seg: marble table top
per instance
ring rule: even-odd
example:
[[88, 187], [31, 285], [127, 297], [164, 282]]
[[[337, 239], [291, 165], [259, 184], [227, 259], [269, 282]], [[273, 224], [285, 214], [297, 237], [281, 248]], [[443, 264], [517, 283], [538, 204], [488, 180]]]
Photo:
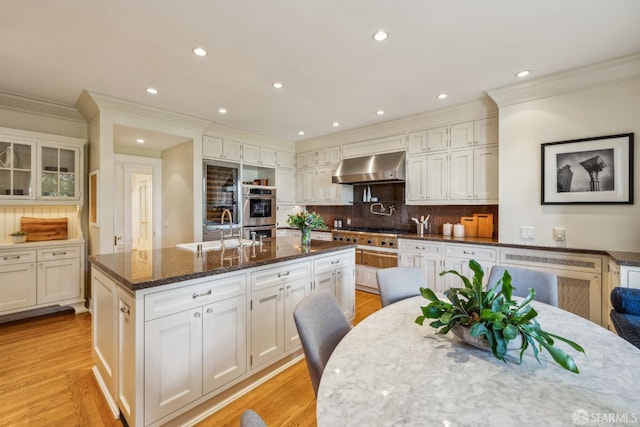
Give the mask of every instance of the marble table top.
[[322, 427], [345, 426], [511, 426], [640, 425], [640, 350], [599, 325], [561, 309], [537, 302], [532, 303], [538, 312], [538, 320], [544, 330], [571, 339], [584, 347], [586, 355], [575, 351], [557, 340], [555, 345], [573, 356], [580, 371], [578, 375], [565, 370], [555, 363], [546, 351], [540, 353], [541, 363], [536, 362], [530, 347], [519, 365], [517, 355], [505, 363], [494, 358], [491, 353], [467, 345], [451, 334], [437, 335], [433, 327], [416, 325], [414, 321], [428, 301], [421, 297], [413, 297], [388, 306], [365, 319], [350, 331], [335, 349], [324, 371], [317, 396], [317, 426]]

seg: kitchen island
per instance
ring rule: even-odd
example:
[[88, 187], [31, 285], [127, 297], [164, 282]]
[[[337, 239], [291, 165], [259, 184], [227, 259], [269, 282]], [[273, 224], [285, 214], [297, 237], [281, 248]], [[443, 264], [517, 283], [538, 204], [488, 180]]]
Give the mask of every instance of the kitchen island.
[[353, 319], [355, 299], [355, 245], [333, 242], [313, 241], [310, 247], [301, 247], [299, 238], [272, 238], [260, 245], [196, 252], [171, 248], [120, 254], [91, 256], [94, 373], [115, 416], [123, 416], [130, 426], [182, 425], [204, 418], [254, 386], [301, 359], [302, 351], [292, 313], [298, 302], [313, 291], [326, 288], [334, 292], [347, 318]]

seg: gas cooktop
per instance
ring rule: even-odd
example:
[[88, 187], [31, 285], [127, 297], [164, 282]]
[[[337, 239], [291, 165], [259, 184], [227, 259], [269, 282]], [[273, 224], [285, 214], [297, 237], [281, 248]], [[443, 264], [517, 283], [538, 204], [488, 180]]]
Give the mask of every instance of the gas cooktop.
[[334, 229], [333, 232], [360, 232], [374, 234], [402, 234], [410, 232], [404, 229], [382, 228], [360, 227], [344, 227], [339, 229]]

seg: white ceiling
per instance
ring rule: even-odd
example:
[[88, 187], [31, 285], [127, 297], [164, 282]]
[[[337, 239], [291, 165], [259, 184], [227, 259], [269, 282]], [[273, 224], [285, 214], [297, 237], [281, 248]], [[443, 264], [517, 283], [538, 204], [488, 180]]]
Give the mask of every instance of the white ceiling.
[[[83, 89], [208, 120], [223, 125], [289, 141], [296, 141], [476, 100], [488, 90], [514, 83], [517, 70], [530, 69], [535, 77], [640, 51], [640, 0], [545, 0], [527, 1], [501, 0], [269, 0], [196, 0], [182, 1], [160, 0], [3, 0], [0, 18], [0, 90], [73, 106]], [[375, 43], [370, 36], [381, 27], [391, 34], [387, 42]], [[195, 57], [190, 50], [200, 45], [210, 52], [206, 58]], [[144, 91], [149, 85], [158, 88], [160, 94], [153, 96]], [[284, 82], [284, 89], [276, 90], [270, 86], [273, 81]], [[435, 99], [441, 91], [450, 95], [444, 102]], [[228, 115], [217, 114], [220, 107], [228, 108]], [[374, 114], [379, 108], [387, 113], [381, 117]], [[341, 123], [339, 128], [332, 127], [333, 120]]]

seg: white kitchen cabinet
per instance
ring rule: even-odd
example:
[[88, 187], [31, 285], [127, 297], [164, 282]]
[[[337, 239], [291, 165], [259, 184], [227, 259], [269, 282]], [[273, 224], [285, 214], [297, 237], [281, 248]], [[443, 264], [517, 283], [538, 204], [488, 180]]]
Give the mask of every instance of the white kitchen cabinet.
[[498, 145], [498, 117], [491, 117], [486, 119], [478, 120], [474, 121], [474, 146]]
[[620, 266], [620, 286], [634, 288], [640, 288], [640, 267]]
[[36, 297], [37, 282], [36, 269], [36, 250], [16, 250], [0, 251], [0, 313], [8, 311], [13, 311], [35, 306], [37, 302]]
[[[483, 280], [483, 285], [487, 285], [489, 273], [492, 267], [497, 264], [497, 249], [489, 246], [482, 246], [459, 244], [444, 244], [444, 271], [455, 270], [461, 274], [470, 278], [473, 276], [473, 272], [469, 269], [469, 261], [473, 259], [481, 265], [485, 273]], [[458, 276], [451, 274], [442, 275], [443, 281], [443, 290], [453, 287], [460, 287], [464, 286], [461, 280]]]
[[298, 170], [296, 173], [295, 185], [296, 187], [296, 204], [306, 204], [310, 202], [314, 201], [314, 197], [315, 193], [314, 189], [315, 179], [316, 172], [315, 169], [306, 169], [302, 170]]
[[316, 166], [325, 166], [336, 165], [340, 163], [341, 159], [341, 149], [340, 145], [335, 147], [330, 147], [318, 150], [316, 156]]
[[314, 291], [322, 289], [329, 289], [335, 296], [347, 319], [351, 322], [355, 316], [355, 260], [352, 253], [338, 252], [328, 256], [315, 258], [313, 262], [313, 285]]
[[139, 365], [137, 355], [141, 353], [142, 343], [136, 340], [136, 301], [134, 296], [120, 287], [116, 287], [116, 315], [114, 320], [117, 330], [116, 334], [117, 344], [117, 367], [116, 372], [117, 380], [116, 405], [127, 420], [136, 420], [137, 411], [136, 401], [142, 401], [142, 393], [136, 389], [136, 381], [142, 381], [143, 372]]
[[442, 126], [437, 128], [427, 129], [427, 144], [426, 151], [430, 152], [437, 151], [445, 150], [449, 148], [449, 126]]
[[311, 238], [312, 240], [331, 241], [333, 240], [332, 237], [331, 233], [328, 231], [312, 231], [311, 234]]
[[203, 306], [203, 394], [207, 394], [245, 374], [247, 370], [246, 359], [247, 352], [246, 298], [242, 295]]
[[86, 141], [81, 139], [5, 128], [0, 128], [0, 199], [7, 204], [26, 204], [43, 203], [82, 204], [83, 176], [83, 152], [82, 148]]
[[499, 158], [497, 145], [491, 147], [474, 149], [473, 176], [473, 201], [482, 201], [492, 203], [497, 203], [499, 198], [498, 189], [498, 181], [499, 167], [498, 162]]
[[24, 249], [18, 250], [14, 247], [0, 248], [0, 313], [5, 314], [55, 304], [63, 304], [72, 305], [76, 311], [85, 311], [81, 261], [83, 253], [83, 243], [70, 243], [54, 245], [47, 242], [42, 244], [32, 243], [25, 244]]
[[276, 151], [270, 148], [244, 143], [242, 146], [242, 160], [244, 164], [250, 164], [267, 167], [275, 167], [276, 163]]
[[344, 145], [342, 147], [342, 159], [366, 156], [373, 154], [391, 153], [394, 152], [406, 151], [406, 135], [404, 134], [372, 139]]
[[80, 284], [80, 263], [81, 255], [79, 246], [74, 247], [48, 248], [38, 250], [37, 297], [38, 304], [50, 303], [79, 297], [81, 293]]
[[427, 287], [437, 292], [442, 292], [445, 290], [442, 278], [439, 274], [442, 270], [443, 258], [443, 245], [438, 243], [434, 243], [417, 240], [405, 239], [400, 239], [398, 242], [399, 255], [398, 253], [398, 265], [405, 267], [415, 267], [420, 268], [425, 279]]
[[219, 159], [228, 161], [241, 162], [242, 144], [238, 141], [224, 139], [207, 135], [203, 135], [203, 157], [208, 158]]
[[407, 136], [407, 155], [426, 153], [427, 149], [427, 132], [428, 131], [424, 130], [419, 131], [409, 132]]
[[314, 168], [316, 165], [316, 161], [317, 151], [311, 151], [309, 152], [304, 152], [296, 154], [296, 169], [303, 169]]
[[427, 155], [416, 155], [407, 157], [407, 169], [406, 192], [406, 198], [408, 202], [417, 201], [426, 201], [427, 175]]
[[473, 146], [474, 142], [474, 121], [461, 123], [452, 124], [450, 128], [450, 149], [464, 148], [468, 148]]
[[263, 270], [251, 274], [251, 369], [255, 369], [263, 366], [286, 353], [298, 348], [300, 344], [299, 339], [293, 318], [293, 310], [299, 301], [310, 292], [311, 262], [302, 262]]
[[332, 177], [335, 171], [331, 166], [301, 170], [296, 173], [296, 203], [303, 204], [338, 205], [349, 204], [353, 202], [353, 190], [352, 186], [332, 183]]
[[112, 279], [96, 268], [91, 268], [92, 338], [92, 353], [96, 371], [108, 402], [113, 412], [117, 414], [116, 406], [116, 381], [118, 370], [117, 344], [118, 340], [117, 327], [118, 311], [117, 296], [117, 286]]
[[276, 196], [276, 200], [279, 205], [281, 203], [286, 204], [295, 204], [295, 179], [293, 170], [287, 169], [275, 169], [275, 185], [277, 189]]
[[473, 199], [473, 163], [474, 157], [473, 150], [454, 151], [450, 153], [450, 181], [449, 196], [451, 200], [467, 200], [469, 201]]
[[201, 397], [203, 380], [202, 371], [203, 358], [202, 353], [202, 306], [192, 309], [157, 318], [146, 322], [144, 338], [145, 342], [145, 425], [154, 422]]
[[280, 151], [280, 150], [276, 152], [276, 167], [283, 169], [294, 169], [294, 154], [290, 152], [286, 151]]
[[377, 281], [377, 274], [378, 268], [374, 267], [370, 267], [365, 265], [360, 264], [356, 266], [356, 280], [357, 288], [364, 291], [372, 293], [378, 294], [379, 292]]

